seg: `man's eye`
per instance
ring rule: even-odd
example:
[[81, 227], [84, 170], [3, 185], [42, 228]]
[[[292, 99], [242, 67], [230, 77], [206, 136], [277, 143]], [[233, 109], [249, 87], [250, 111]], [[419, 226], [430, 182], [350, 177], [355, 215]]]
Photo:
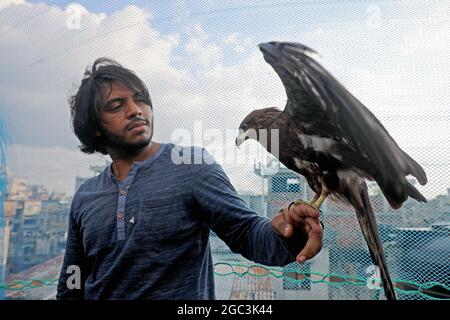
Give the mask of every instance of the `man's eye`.
[[111, 106], [110, 110], [114, 111], [118, 110], [123, 106], [119, 104], [120, 105], [115, 105]]

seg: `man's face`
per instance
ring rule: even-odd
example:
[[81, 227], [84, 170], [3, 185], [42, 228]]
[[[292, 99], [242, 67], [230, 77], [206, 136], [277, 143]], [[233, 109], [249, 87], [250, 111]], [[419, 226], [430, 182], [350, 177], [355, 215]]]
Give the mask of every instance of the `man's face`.
[[133, 93], [126, 85], [119, 81], [113, 81], [109, 83], [105, 83], [101, 86], [102, 106], [101, 114], [102, 130], [96, 134], [104, 137], [106, 146], [127, 153], [133, 153], [147, 146], [151, 141], [153, 133], [153, 114], [151, 108], [147, 103], [144, 98], [137, 93]]

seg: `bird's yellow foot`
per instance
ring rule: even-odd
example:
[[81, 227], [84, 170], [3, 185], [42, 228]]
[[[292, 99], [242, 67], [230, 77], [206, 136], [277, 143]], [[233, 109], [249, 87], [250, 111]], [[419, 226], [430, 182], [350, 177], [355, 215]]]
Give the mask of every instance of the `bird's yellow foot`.
[[293, 204], [294, 205], [296, 206], [302, 204], [311, 204], [310, 202], [302, 200], [299, 199], [299, 200], [294, 201]]
[[314, 207], [315, 209], [319, 211], [321, 209], [315, 205], [315, 201], [318, 200], [315, 198], [310, 201], [308, 201], [300, 200], [300, 199], [293, 202], [288, 206], [290, 207], [292, 205], [296, 206], [302, 204], [307, 204]]

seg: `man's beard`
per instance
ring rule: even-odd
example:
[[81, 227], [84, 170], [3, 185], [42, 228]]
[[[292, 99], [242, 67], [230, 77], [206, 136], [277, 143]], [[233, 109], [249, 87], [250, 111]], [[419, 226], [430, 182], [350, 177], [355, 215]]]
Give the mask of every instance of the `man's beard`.
[[133, 143], [126, 142], [123, 138], [113, 133], [109, 132], [103, 128], [102, 129], [103, 142], [106, 147], [112, 149], [123, 157], [131, 157], [137, 154], [144, 148], [148, 146], [151, 142], [152, 137], [153, 133], [152, 127], [151, 125], [150, 130], [151, 130], [149, 138], [142, 141], [137, 142]]

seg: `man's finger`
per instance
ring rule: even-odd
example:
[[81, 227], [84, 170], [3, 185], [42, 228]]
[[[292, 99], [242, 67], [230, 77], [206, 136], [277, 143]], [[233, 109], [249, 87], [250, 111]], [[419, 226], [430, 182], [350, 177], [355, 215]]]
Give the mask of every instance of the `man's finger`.
[[289, 213], [297, 216], [304, 217], [312, 217], [314, 218], [319, 217], [319, 213], [317, 209], [316, 209], [312, 206], [306, 203], [302, 203], [298, 205], [291, 205], [289, 209]]
[[286, 215], [290, 218], [288, 219], [294, 223], [298, 226], [299, 225], [303, 225], [306, 223], [305, 220], [306, 217], [295, 213], [292, 211], [288, 211], [287, 210]]
[[294, 221], [289, 216], [287, 213], [287, 209], [283, 209], [285, 210], [280, 210], [279, 214], [272, 219], [272, 227], [277, 233], [286, 237], [290, 237], [292, 235], [293, 231], [293, 225]]
[[308, 218], [307, 220], [310, 227], [311, 228], [308, 234], [308, 239], [306, 245], [298, 255], [297, 257], [297, 261], [302, 263], [309, 259], [313, 257], [321, 250], [322, 246], [323, 231], [321, 226], [319, 222], [315, 219]]
[[313, 218], [307, 217], [309, 218], [305, 218], [305, 221], [309, 227], [310, 227], [312, 232], [314, 232], [318, 234], [322, 234], [323, 233], [323, 229], [319, 219], [317, 218]]

